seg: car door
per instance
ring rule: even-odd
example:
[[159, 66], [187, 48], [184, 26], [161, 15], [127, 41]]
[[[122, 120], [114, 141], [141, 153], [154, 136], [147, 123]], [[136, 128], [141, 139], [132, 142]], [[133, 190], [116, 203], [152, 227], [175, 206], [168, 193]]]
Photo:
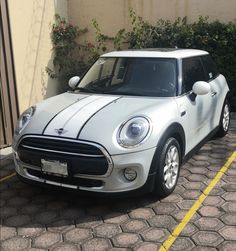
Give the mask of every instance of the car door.
[[184, 127], [186, 138], [186, 153], [193, 149], [201, 140], [208, 135], [211, 130], [212, 126], [212, 118], [213, 100], [211, 96], [211, 92], [205, 95], [195, 95], [192, 91], [193, 84], [198, 81], [206, 81], [206, 77], [200, 57], [183, 58], [180, 63], [180, 67], [182, 70], [182, 75], [181, 94], [176, 100], [179, 110], [181, 119], [181, 123]]
[[212, 114], [211, 112], [212, 117], [211, 122], [211, 128], [212, 130], [218, 126], [219, 124], [220, 117], [223, 103], [225, 98], [226, 93], [225, 92], [225, 87], [227, 84], [225, 78], [221, 75], [220, 75], [218, 71], [215, 63], [212, 59], [210, 55], [205, 55], [201, 57], [201, 58], [204, 68], [206, 75], [207, 80], [208, 82], [211, 86], [212, 109]]

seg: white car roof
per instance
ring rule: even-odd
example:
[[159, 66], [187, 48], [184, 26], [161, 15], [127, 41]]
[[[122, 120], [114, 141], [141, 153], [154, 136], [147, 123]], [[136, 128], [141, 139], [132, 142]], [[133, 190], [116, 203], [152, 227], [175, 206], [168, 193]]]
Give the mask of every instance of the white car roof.
[[102, 55], [101, 57], [145, 57], [156, 58], [154, 57], [161, 58], [185, 58], [190, 57], [203, 55], [207, 55], [209, 53], [207, 52], [202, 50], [192, 49], [184, 49], [166, 48], [162, 48], [160, 49], [146, 49], [134, 50], [116, 51], [110, 52]]

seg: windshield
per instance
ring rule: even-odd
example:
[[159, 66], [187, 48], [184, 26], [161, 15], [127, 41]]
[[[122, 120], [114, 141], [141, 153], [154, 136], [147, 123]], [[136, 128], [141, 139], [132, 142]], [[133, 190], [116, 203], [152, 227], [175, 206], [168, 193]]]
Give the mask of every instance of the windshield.
[[77, 87], [81, 92], [107, 93], [111, 94], [124, 95], [147, 96], [164, 97], [171, 97], [176, 96], [177, 77], [176, 70], [177, 66], [176, 59], [164, 58], [134, 58], [124, 57], [110, 58], [100, 57], [93, 65], [80, 81]]

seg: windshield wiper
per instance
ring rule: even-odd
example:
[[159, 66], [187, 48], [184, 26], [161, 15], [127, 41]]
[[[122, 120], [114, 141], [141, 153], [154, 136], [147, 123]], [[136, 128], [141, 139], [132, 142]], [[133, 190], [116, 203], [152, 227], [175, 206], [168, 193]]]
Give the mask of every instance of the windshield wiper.
[[122, 95], [137, 96], [140, 96], [140, 94], [137, 94], [132, 92], [128, 92], [122, 91], [123, 92], [115, 91], [111, 91], [113, 90], [109, 91], [102, 92], [105, 94]]
[[95, 93], [97, 90], [84, 87], [78, 87], [75, 89], [83, 92], [88, 92]]

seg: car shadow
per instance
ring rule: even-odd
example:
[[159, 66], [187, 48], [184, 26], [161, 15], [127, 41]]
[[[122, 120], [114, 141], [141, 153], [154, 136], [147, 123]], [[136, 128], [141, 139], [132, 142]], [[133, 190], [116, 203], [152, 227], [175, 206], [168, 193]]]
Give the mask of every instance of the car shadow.
[[51, 228], [60, 229], [65, 227], [74, 225], [83, 227], [85, 226], [92, 226], [104, 222], [118, 222], [126, 218], [129, 213], [136, 208], [145, 207], [149, 205], [159, 203], [159, 199], [152, 195], [147, 195], [128, 197], [99, 196], [99, 197], [86, 194], [82, 194], [78, 192], [73, 192], [60, 189], [43, 188], [22, 183], [16, 176], [10, 180], [0, 185], [1, 192], [1, 196], [0, 200], [1, 204], [1, 212], [0, 216], [2, 226], [17, 228], [37, 228], [44, 229]]

